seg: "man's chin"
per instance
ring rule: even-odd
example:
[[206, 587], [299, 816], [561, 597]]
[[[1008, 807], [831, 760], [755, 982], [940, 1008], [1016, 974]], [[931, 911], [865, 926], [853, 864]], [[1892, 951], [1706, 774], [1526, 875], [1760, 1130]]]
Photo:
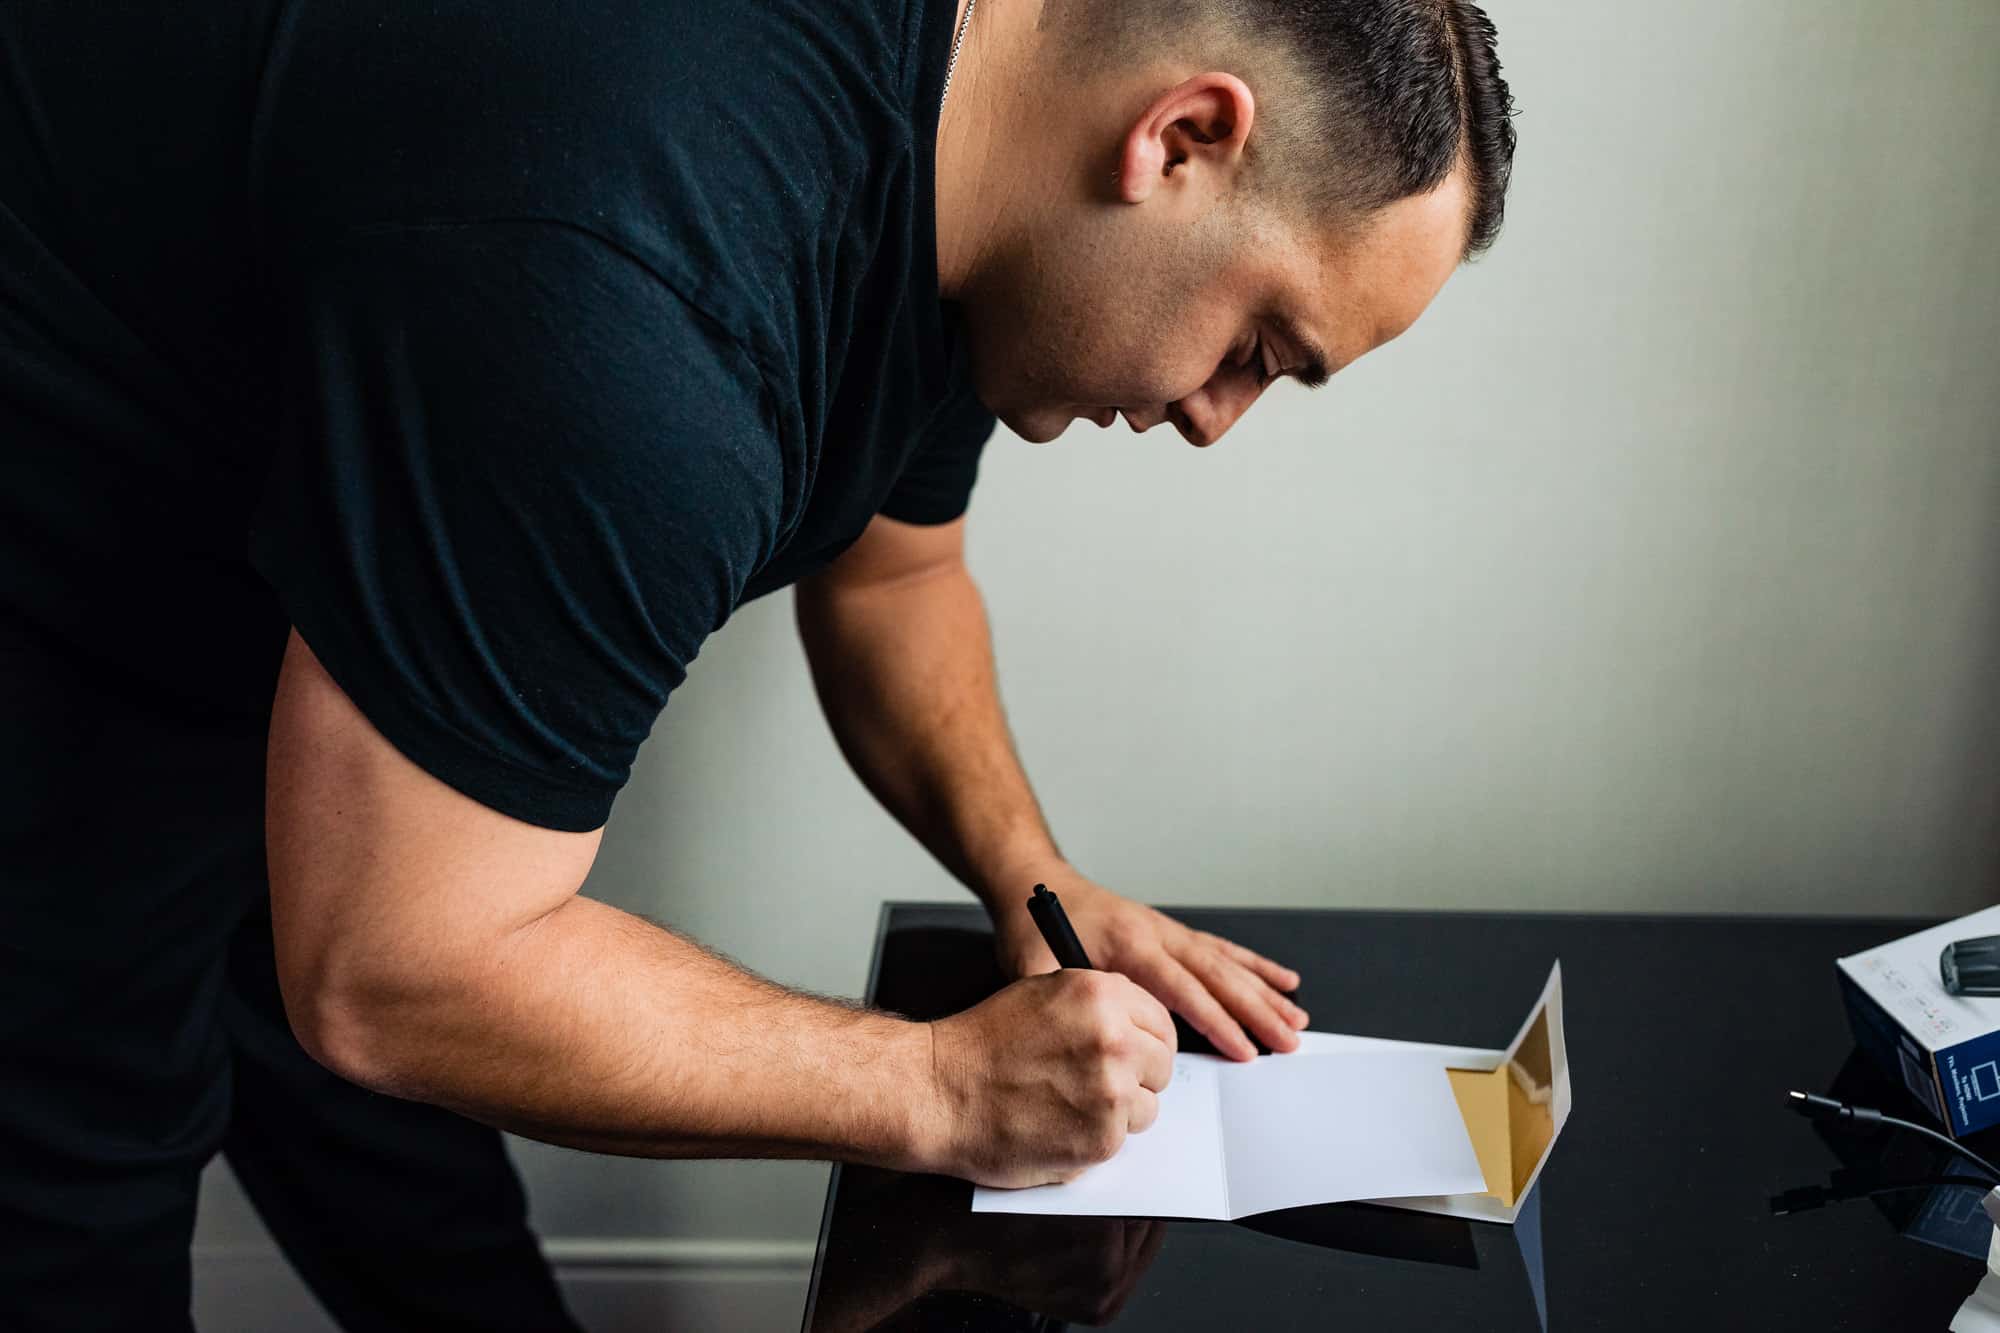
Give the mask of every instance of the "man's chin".
[[1053, 411], [1036, 411], [1024, 414], [995, 413], [1013, 434], [1030, 443], [1039, 444], [1051, 442], [1065, 432], [1075, 418], [1070, 414]]

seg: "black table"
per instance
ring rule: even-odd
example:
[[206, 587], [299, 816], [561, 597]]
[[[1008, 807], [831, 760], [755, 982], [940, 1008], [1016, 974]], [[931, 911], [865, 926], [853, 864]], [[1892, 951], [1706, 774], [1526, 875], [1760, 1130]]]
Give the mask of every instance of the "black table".
[[[1173, 910], [1176, 917], [1236, 939], [1302, 972], [1300, 999], [1321, 1029], [1458, 1045], [1504, 1047], [1538, 995], [1552, 960], [1562, 960], [1574, 1108], [1519, 1225], [1510, 1228], [1355, 1204], [1296, 1209], [1232, 1223], [971, 1214], [963, 1181], [839, 1167], [830, 1185], [805, 1319], [808, 1333], [868, 1329], [1045, 1329], [1073, 1323], [1143, 1330], [1476, 1328], [1482, 1330], [1820, 1329], [1941, 1330], [1979, 1279], [1989, 1228], [1953, 1155], [1911, 1135], [1856, 1135], [1795, 1117], [1782, 1105], [1788, 1088], [1827, 1092], [1915, 1119], [1922, 1113], [1852, 1047], [1832, 960], [1932, 923], [1928, 920], [1350, 911]], [[961, 1010], [1000, 986], [983, 913], [976, 907], [893, 903], [884, 909], [868, 994], [873, 1003], [925, 1020]], [[1948, 1182], [1812, 1206], [1817, 1187], [1856, 1192], [1941, 1176]], [[1967, 1144], [1990, 1159], [2000, 1154], [1991, 1133]]]

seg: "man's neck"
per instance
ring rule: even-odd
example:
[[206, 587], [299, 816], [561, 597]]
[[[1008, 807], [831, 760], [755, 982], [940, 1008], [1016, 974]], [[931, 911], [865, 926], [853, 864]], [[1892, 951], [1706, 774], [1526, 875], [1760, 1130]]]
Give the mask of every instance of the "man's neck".
[[[1014, 179], [1006, 126], [1019, 123], [1019, 102], [1032, 82], [1025, 76], [1037, 42], [1040, 0], [975, 0], [953, 70], [936, 137], [936, 227], [939, 289], [944, 300], [956, 299], [979, 267], [997, 234], [1003, 200]], [[953, 32], [964, 18], [968, 0], [959, 0]]]

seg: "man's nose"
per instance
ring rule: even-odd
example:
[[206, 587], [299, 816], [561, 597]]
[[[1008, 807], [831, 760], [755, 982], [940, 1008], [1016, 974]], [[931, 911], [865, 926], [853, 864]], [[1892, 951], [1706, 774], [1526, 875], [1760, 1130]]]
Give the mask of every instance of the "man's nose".
[[1167, 406], [1167, 413], [1189, 444], [1204, 446], [1217, 442], [1248, 408], [1258, 394], [1254, 391], [1246, 394], [1216, 394], [1207, 388]]

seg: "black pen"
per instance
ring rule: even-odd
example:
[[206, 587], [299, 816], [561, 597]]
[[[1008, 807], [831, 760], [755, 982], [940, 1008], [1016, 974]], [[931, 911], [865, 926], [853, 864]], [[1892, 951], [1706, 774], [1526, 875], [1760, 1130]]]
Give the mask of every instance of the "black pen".
[[1034, 893], [1027, 903], [1030, 914], [1060, 967], [1088, 969], [1092, 966], [1056, 895], [1043, 884], [1034, 885]]

